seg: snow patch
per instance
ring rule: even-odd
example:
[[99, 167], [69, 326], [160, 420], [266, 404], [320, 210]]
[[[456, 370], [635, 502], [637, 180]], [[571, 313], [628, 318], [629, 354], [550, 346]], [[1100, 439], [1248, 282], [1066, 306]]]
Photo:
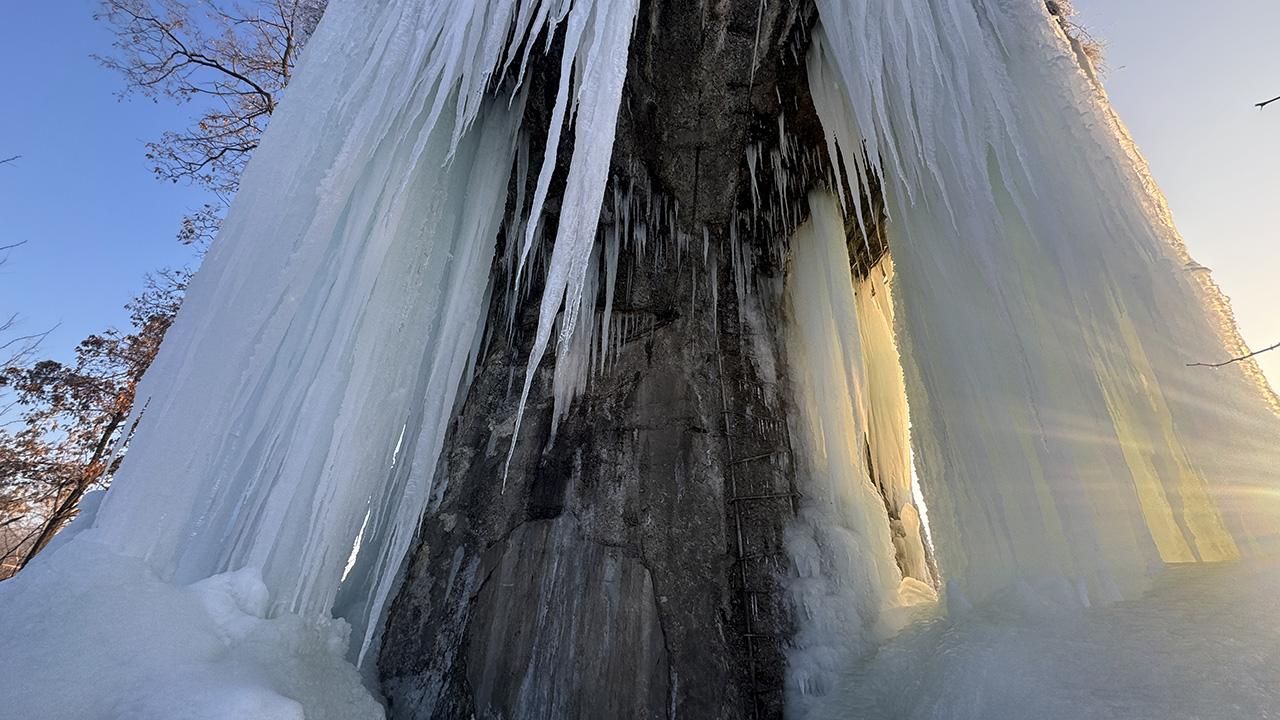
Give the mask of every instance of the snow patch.
[[0, 585], [0, 613], [7, 629], [0, 636], [0, 685], [5, 717], [59, 720], [153, 720], [158, 717], [191, 720], [363, 720], [383, 717], [383, 708], [363, 686], [358, 671], [344, 659], [351, 627], [342, 620], [308, 618], [287, 614], [268, 619], [269, 594], [258, 570], [244, 569], [216, 575], [186, 586], [164, 582], [142, 561], [119, 554], [96, 540], [90, 530], [37, 557], [24, 571]]

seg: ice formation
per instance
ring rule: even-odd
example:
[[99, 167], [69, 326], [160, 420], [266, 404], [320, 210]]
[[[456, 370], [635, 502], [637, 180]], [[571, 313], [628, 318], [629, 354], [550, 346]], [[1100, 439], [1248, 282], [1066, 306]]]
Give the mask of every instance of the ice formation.
[[[28, 629], [4, 633], [0, 657], [9, 667], [50, 666], [49, 642], [104, 673], [65, 693], [61, 684], [0, 693], [56, 716], [376, 717], [380, 711], [343, 658], [367, 666], [389, 598], [425, 506], [447, 426], [480, 348], [493, 292], [520, 303], [536, 261], [546, 276], [520, 407], [554, 339], [557, 414], [630, 329], [611, 309], [621, 246], [644, 255], [649, 225], [633, 217], [633, 194], [605, 188], [638, 0], [348, 0], [332, 3], [242, 184], [239, 197], [139, 395], [140, 421], [114, 485], [97, 513], [0, 590], [0, 611]], [[793, 381], [805, 503], [788, 539], [799, 616], [791, 677], [800, 693], [829, 693], [841, 671], [903, 621], [896, 610], [931, 598], [935, 558], [954, 609], [1021, 587], [1060, 606], [1116, 600], [1144, 588], [1148, 568], [1163, 562], [1226, 560], [1260, 550], [1280, 516], [1272, 441], [1279, 426], [1256, 379], [1235, 366], [1212, 375], [1185, 364], [1239, 348], [1228, 310], [1210, 280], [1194, 272], [1139, 156], [1065, 37], [1038, 0], [817, 0], [819, 19], [808, 58], [809, 84], [839, 182], [804, 203], [778, 158], [799, 157], [780, 115], [774, 156], [748, 152], [754, 216], [736, 216], [726, 232], [743, 326], [763, 328], [738, 225], [770, 235], [800, 225], [791, 241], [786, 358]], [[513, 214], [504, 218], [513, 167], [523, 181], [531, 150], [521, 128], [528, 63], [563, 38], [552, 120], [532, 196], [516, 181]], [[868, 228], [860, 194], [874, 183], [884, 190], [893, 262], [854, 282], [845, 241], [845, 216]], [[670, 229], [678, 257], [709, 256], [709, 235], [674, 229], [677, 210], [650, 197], [647, 213]], [[572, 121], [574, 140], [555, 232], [543, 220], [563, 127]], [[490, 288], [497, 234], [506, 220], [511, 285]], [[926, 551], [911, 491], [915, 468], [930, 510], [934, 557]], [[181, 677], [211, 679], [180, 691], [195, 702], [181, 710], [164, 691]], [[755, 174], [769, 166], [778, 198], [760, 199]], [[165, 644], [136, 642], [154, 624], [167, 628]], [[549, 253], [534, 252], [541, 237], [555, 238]]]
[[857, 296], [848, 258], [842, 213], [834, 196], [816, 191], [809, 198], [811, 217], [791, 238], [792, 262], [788, 278], [786, 355], [795, 389], [795, 436], [798, 448], [797, 486], [803, 496], [797, 521], [790, 528], [785, 542], [797, 574], [789, 588], [800, 614], [789, 658], [796, 716], [802, 718], [805, 695], [820, 695], [877, 642], [897, 630], [904, 615], [887, 611], [936, 597], [931, 586], [919, 527], [912, 538], [902, 537], [904, 552], [898, 553], [886, 501], [911, 507], [909, 457], [906, 445], [906, 402], [892, 337], [885, 333], [883, 308], [870, 293], [875, 280], [860, 281]]
[[[855, 666], [900, 599], [892, 585], [911, 560], [891, 568], [883, 515], [897, 506], [904, 525], [916, 522], [908, 488], [911, 453], [893, 448], [904, 422], [884, 415], [899, 358], [873, 350], [892, 346], [882, 321], [895, 323], [910, 410], [912, 439], [949, 608], [960, 610], [1013, 588], [1047, 606], [1071, 609], [1138, 595], [1159, 564], [1230, 560], [1256, 550], [1275, 533], [1276, 452], [1266, 439], [1280, 431], [1269, 390], [1243, 367], [1208, 378], [1186, 363], [1200, 357], [1223, 357], [1241, 345], [1217, 287], [1194, 270], [1143, 162], [1088, 71], [1041, 3], [1003, 0], [818, 1], [819, 21], [808, 57], [810, 88], [827, 136], [832, 167], [844, 169], [840, 198], [855, 198], [875, 180], [883, 189], [895, 282], [893, 308], [872, 307], [871, 285], [830, 287], [807, 254], [825, 225], [832, 245], [845, 237], [831, 199], [811, 199], [812, 220], [792, 238], [792, 333], [787, 342], [805, 445], [810, 497], [792, 536], [798, 629], [789, 675], [796, 690], [788, 704], [803, 716]], [[872, 493], [873, 470], [848, 445], [848, 436], [865, 437], [895, 480]], [[825, 463], [838, 454], [845, 476], [824, 477]], [[847, 210], [866, 228], [856, 202]], [[828, 316], [826, 331], [806, 329]], [[879, 392], [880, 413], [867, 406]]]
[[1069, 578], [1088, 600], [1111, 600], [1138, 589], [1147, 568], [1160, 561], [1227, 560], [1258, 538], [1277, 507], [1241, 499], [1274, 482], [1273, 453], [1263, 440], [1277, 425], [1256, 387], [1237, 371], [1207, 381], [1186, 365], [1189, 359], [1223, 355], [1222, 334], [1179, 256], [1180, 245], [1156, 194], [1098, 91], [1041, 3], [977, 0], [901, 3], [882, 0], [818, 1], [820, 23], [808, 58], [811, 89], [835, 158], [858, 185], [872, 172], [883, 183], [897, 283], [895, 291], [915, 447], [942, 575], [973, 601], [1021, 579]]
[[[242, 194], [139, 396], [152, 398], [96, 529], [106, 542], [148, 560], [162, 575], [185, 583], [236, 567], [260, 568], [275, 612], [335, 613], [353, 623], [364, 655], [423, 510], [446, 428], [487, 314], [489, 276], [514, 158], [524, 101], [517, 86], [544, 29], [567, 23], [558, 116], [576, 111], [577, 149], [570, 163], [568, 193], [553, 256], [540, 340], [564, 300], [572, 319], [585, 277], [577, 258], [593, 244], [608, 155], [592, 148], [611, 144], [635, 0], [460, 3], [404, 1], [388, 3], [342, 2], [330, 9], [289, 93], [293, 101], [277, 119], [242, 184]], [[530, 217], [539, 218], [546, 187], [540, 184]], [[554, 139], [545, 154], [547, 168], [555, 164]]]
[[[41, 573], [76, 577], [86, 553], [113, 560], [144, 596], [175, 595], [165, 620], [179, 632], [211, 622], [188, 597], [203, 583], [252, 589], [249, 615], [275, 618], [269, 624], [331, 622], [352, 631], [350, 658], [363, 663], [376, 643], [379, 622], [425, 507], [446, 428], [485, 326], [495, 246], [518, 151], [524, 98], [521, 86], [532, 52], [549, 52], [555, 35], [565, 36], [557, 117], [575, 116], [577, 140], [551, 263], [534, 368], [563, 301], [566, 338], [571, 333], [599, 214], [636, 3], [632, 0], [529, 0], [464, 3], [436, 0], [347, 0], [331, 4], [243, 181], [236, 202], [138, 394], [137, 426], [122, 467], [91, 528], [40, 559]], [[43, 581], [34, 577], [4, 588], [0, 602], [31, 605]], [[285, 629], [275, 639], [283, 656], [304, 637]], [[546, 187], [543, 179], [527, 227], [536, 228]], [[546, 168], [555, 167], [557, 150], [554, 138], [544, 153]], [[106, 592], [94, 576], [67, 582]], [[209, 660], [195, 643], [189, 665]], [[288, 686], [269, 686], [287, 707]]]

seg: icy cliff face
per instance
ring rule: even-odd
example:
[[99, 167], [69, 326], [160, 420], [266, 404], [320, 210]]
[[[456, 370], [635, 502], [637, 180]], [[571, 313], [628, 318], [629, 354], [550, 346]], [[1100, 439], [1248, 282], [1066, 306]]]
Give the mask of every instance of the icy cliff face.
[[1020, 580], [1069, 579], [1083, 603], [1116, 599], [1137, 589], [1152, 563], [1231, 559], [1274, 529], [1275, 503], [1260, 501], [1260, 490], [1276, 483], [1274, 450], [1264, 446], [1278, 426], [1262, 392], [1237, 369], [1211, 376], [1185, 364], [1193, 359], [1225, 356], [1220, 313], [1207, 307], [1155, 188], [1101, 96], [1041, 3], [1004, 0], [898, 2], [818, 2], [820, 23], [809, 57], [811, 90], [835, 155], [853, 172], [846, 182], [865, 187], [871, 175], [883, 184], [896, 270], [897, 324], [903, 347], [915, 445], [942, 573], [952, 588], [976, 600]]
[[[290, 92], [246, 174], [226, 223], [138, 395], [137, 428], [120, 471], [92, 526], [42, 562], [77, 586], [74, 558], [91, 544], [129, 563], [142, 558], [158, 584], [181, 587], [242, 568], [261, 580], [260, 615], [326, 619], [332, 613], [352, 625], [351, 660], [362, 661], [375, 641], [381, 616], [425, 507], [444, 435], [489, 312], [490, 275], [524, 108], [521, 84], [531, 53], [549, 53], [553, 37], [563, 36], [557, 118], [575, 116], [579, 144], [568, 164], [568, 194], [552, 262], [537, 360], [562, 301], [568, 304], [566, 334], [571, 331], [584, 279], [579, 249], [593, 244], [636, 0], [523, 0], [519, 2], [463, 3], [432, 0], [334, 1], [301, 62]], [[543, 193], [559, 149], [553, 140], [545, 151]], [[195, 611], [169, 616], [171, 623], [199, 626], [205, 619]], [[533, 202], [531, 234], [544, 198]], [[287, 654], [289, 636], [275, 639]]]
[[[240, 566], [261, 568], [274, 610], [320, 616], [334, 610], [357, 626], [357, 647], [367, 648], [426, 501], [445, 430], [487, 314], [489, 277], [524, 105], [517, 85], [542, 32], [567, 25], [557, 117], [575, 113], [579, 143], [574, 155], [540, 336], [543, 345], [562, 299], [568, 298], [571, 320], [583, 281], [576, 248], [593, 242], [609, 153], [592, 153], [593, 144], [610, 147], [634, 1], [461, 3], [404, 1], [334, 3], [308, 53], [284, 107], [242, 183], [243, 191], [139, 397], [150, 399], [122, 470], [97, 522], [96, 536], [130, 554], [144, 556], [163, 576], [186, 582]], [[557, 146], [551, 141], [531, 216], [539, 217]]]
[[[909, 497], [911, 456], [903, 443], [906, 392], [939, 565], [955, 608], [1010, 586], [1049, 587], [1080, 604], [1117, 599], [1138, 589], [1153, 563], [1232, 559], [1275, 532], [1275, 419], [1255, 385], [1235, 367], [1212, 375], [1185, 362], [1222, 356], [1232, 341], [1211, 289], [1185, 268], [1186, 259], [1142, 162], [1038, 0], [817, 0], [820, 22], [808, 52], [809, 92], [829, 139], [825, 166], [791, 140], [779, 89], [776, 147], [747, 151], [751, 210], [717, 199], [726, 228], [679, 229], [677, 200], [651, 212], [665, 223], [664, 265], [682, 276], [678, 288], [700, 343], [647, 331], [666, 362], [717, 363], [718, 406], [709, 374], [678, 386], [639, 372], [663, 365], [632, 356], [644, 425], [596, 459], [645, 458], [675, 481], [642, 533], [630, 493], [613, 487], [600, 495], [633, 514], [603, 517], [597, 546], [584, 549], [567, 523], [543, 517], [506, 540], [478, 530], [466, 546], [481, 617], [507, 620], [520, 610], [481, 582], [478, 567], [497, 568], [535, 603], [620, 574], [647, 602], [630, 635], [651, 662], [652, 682], [617, 707], [650, 709], [665, 693], [701, 709], [725, 703], [694, 695], [663, 669], [697, 662], [698, 630], [719, 631], [720, 585], [701, 593], [658, 590], [674, 580], [623, 557], [615, 538], [672, 558], [683, 550], [677, 520], [716, 542], [726, 501], [790, 498], [783, 441], [744, 456], [729, 453], [732, 394], [765, 396], [726, 379], [724, 353], [769, 385], [795, 371], [796, 420], [809, 496], [788, 539], [797, 574], [791, 595], [802, 612], [793, 677], [802, 691], [827, 688], [830, 675], [881, 637], [895, 605], [927, 595], [930, 569]], [[231, 215], [139, 395], [143, 412], [122, 470], [94, 522], [0, 591], [0, 602], [33, 608], [65, 586], [110, 596], [112, 573], [81, 576], [88, 557], [115, 564], [146, 597], [131, 620], [155, 608], [191, 647], [151, 663], [208, 671], [230, 652], [254, 671], [219, 665], [226, 693], [290, 718], [302, 710], [288, 699], [332, 680], [358, 714], [378, 714], [336, 657], [350, 623], [352, 661], [366, 662], [430, 492], [448, 425], [474, 364], [495, 291], [517, 303], [536, 263], [546, 273], [531, 352], [509, 379], [486, 377], [488, 385], [522, 388], [511, 421], [509, 458], [529, 460], [530, 488], [563, 488], [584, 456], [562, 447], [555, 482], [542, 486], [537, 448], [515, 447], [540, 360], [555, 345], [551, 432], [588, 377], [641, 325], [612, 324], [620, 247], [646, 248], [645, 224], [630, 219], [630, 198], [614, 199], [604, 243], [598, 232], [638, 0], [347, 0], [331, 7], [252, 166]], [[869, 233], [864, 192], [882, 190], [897, 277], [891, 308], [872, 278], [853, 284], [844, 218]], [[769, 310], [749, 293], [758, 280], [745, 232], [785, 264], [786, 235], [794, 227], [787, 368], [772, 365]], [[543, 154], [528, 198], [529, 138], [521, 136], [527, 63], [556, 48], [559, 68]], [[481, 651], [504, 637], [474, 633], [467, 651], [495, 707], [518, 707], [547, 688], [503, 686], [513, 658], [539, 657], [561, 637], [548, 630], [528, 655]], [[721, 353], [720, 282], [732, 273], [739, 348]], [[517, 517], [497, 466], [454, 475], [500, 488], [490, 504]], [[669, 598], [695, 606], [660, 649], [655, 634]], [[659, 415], [663, 407], [689, 407], [689, 433], [723, 432], [670, 451], [685, 433]], [[273, 678], [269, 660], [324, 649], [324, 662]], [[490, 288], [500, 225], [505, 231], [513, 284]], [[678, 573], [723, 573], [724, 547], [712, 547]], [[25, 666], [41, 640], [5, 644], [4, 661]], [[832, 192], [800, 200], [824, 167], [836, 169]], [[561, 171], [564, 182], [555, 231], [542, 225]], [[593, 682], [604, 685], [626, 666], [610, 656]], [[581, 561], [580, 574], [543, 559], [548, 551]], [[774, 196], [760, 200], [756, 171], [772, 173]], [[493, 450], [492, 425], [463, 435]], [[740, 594], [775, 592], [740, 573]], [[561, 133], [573, 122], [573, 153], [560, 158]], [[737, 562], [765, 555], [738, 538]], [[768, 471], [725, 469], [767, 457]], [[29, 706], [59, 702], [52, 683]], [[537, 258], [538, 237], [554, 237], [550, 252]], [[755, 422], [766, 408], [740, 401]], [[757, 647], [749, 620], [742, 647]], [[810, 172], [788, 177], [784, 160]]]

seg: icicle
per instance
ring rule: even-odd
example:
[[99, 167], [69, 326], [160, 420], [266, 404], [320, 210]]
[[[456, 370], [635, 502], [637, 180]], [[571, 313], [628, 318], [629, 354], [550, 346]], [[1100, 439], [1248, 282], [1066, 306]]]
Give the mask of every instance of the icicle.
[[[559, 340], [563, 345], [570, 342], [579, 318], [579, 310], [608, 175], [611, 154], [601, 148], [612, 148], [623, 85], [626, 75], [629, 44], [639, 0], [597, 0], [591, 7], [592, 24], [586, 32], [587, 50], [577, 58], [580, 68], [574, 147], [564, 193], [561, 215], [541, 303], [538, 327], [526, 374], [503, 478], [504, 487], [520, 429], [524, 409], [535, 374], [545, 352], [558, 311], [563, 306], [563, 320]], [[541, 201], [536, 195], [532, 212], [541, 213]], [[562, 66], [562, 79], [568, 75], [568, 69]]]
[[[620, 243], [620, 230], [617, 210], [615, 209], [614, 222], [609, 227], [606, 235], [605, 254], [605, 268], [604, 305], [601, 322], [600, 355], [600, 361], [597, 367], [597, 372], [601, 371], [609, 356], [608, 352], [611, 326], [613, 321], [613, 306], [616, 289], [616, 282], [619, 259]], [[617, 194], [615, 193], [615, 207], [617, 207]]]

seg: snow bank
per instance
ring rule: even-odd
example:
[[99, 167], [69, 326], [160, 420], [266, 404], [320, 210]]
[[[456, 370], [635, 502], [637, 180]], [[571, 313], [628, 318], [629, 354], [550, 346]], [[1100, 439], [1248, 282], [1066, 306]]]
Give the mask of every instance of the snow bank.
[[350, 628], [344, 621], [305, 619], [293, 614], [267, 619], [268, 593], [259, 572], [247, 569], [216, 575], [185, 587], [161, 581], [143, 561], [120, 555], [94, 539], [90, 530], [41, 555], [13, 579], [0, 584], [0, 612], [6, 630], [0, 636], [0, 697], [4, 698], [0, 714], [7, 718], [66, 720], [182, 718], [186, 720], [358, 720], [383, 717], [382, 707], [363, 686], [358, 671], [344, 659]]
[[1084, 608], [1069, 585], [1017, 583], [975, 610], [911, 627], [864, 664], [847, 667], [839, 687], [806, 720], [853, 720], [861, 717], [900, 720], [1081, 720], [1161, 720], [1203, 718], [1243, 720], [1273, 716], [1280, 697], [1280, 666], [1275, 661], [1280, 629], [1274, 622], [1275, 597], [1280, 594], [1280, 568], [1272, 561], [1247, 561], [1243, 563], [1176, 567], [1157, 577], [1153, 590], [1138, 600], [1105, 607]]

